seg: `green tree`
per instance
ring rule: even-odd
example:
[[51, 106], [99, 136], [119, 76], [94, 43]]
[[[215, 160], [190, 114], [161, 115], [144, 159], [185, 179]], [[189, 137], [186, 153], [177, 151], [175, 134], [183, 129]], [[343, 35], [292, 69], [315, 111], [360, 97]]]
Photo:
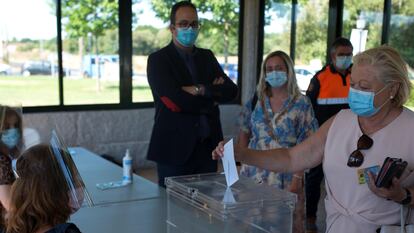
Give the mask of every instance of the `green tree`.
[[389, 42], [390, 45], [398, 50], [401, 54], [410, 67], [414, 67], [414, 45], [413, 41], [414, 35], [414, 23], [412, 19], [414, 18], [414, 1], [408, 0], [398, 0], [392, 2], [392, 12]]
[[[91, 35], [93, 39], [95, 54], [99, 55], [100, 51], [99, 46], [99, 38], [105, 34], [107, 30], [116, 29], [118, 25], [118, 1], [112, 0], [80, 0], [76, 1], [68, 0], [62, 0], [62, 21], [63, 27], [69, 38], [76, 38], [80, 39], [79, 47], [79, 53], [80, 57], [83, 57], [83, 39], [84, 39]], [[100, 92], [100, 70], [98, 66], [97, 89]], [[96, 63], [99, 67], [99, 62]]]
[[136, 55], [149, 55], [150, 53], [155, 51], [161, 48], [157, 46], [157, 42], [158, 38], [157, 37], [158, 29], [152, 26], [146, 25], [144, 26], [138, 26], [135, 30], [133, 34], [133, 54]]
[[368, 30], [368, 36], [366, 44], [366, 48], [371, 48], [379, 46], [381, 42], [382, 16], [384, 1], [382, 0], [361, 1], [357, 0], [350, 0], [345, 2], [344, 10], [343, 29], [343, 37], [350, 38], [351, 33], [352, 29], [356, 28], [356, 23], [359, 16], [362, 16], [366, 22], [365, 28], [364, 29]]
[[265, 33], [264, 37], [263, 54], [265, 55], [273, 51], [277, 50], [281, 50], [289, 54], [290, 37], [291, 19], [290, 21], [291, 13], [291, 0], [275, 0], [271, 1], [266, 1], [265, 10], [265, 26], [269, 26], [273, 21], [278, 22], [287, 21], [283, 26], [283, 32], [273, 32]]
[[303, 1], [303, 4], [300, 4], [297, 22], [296, 41], [296, 60], [300, 63], [307, 64], [313, 59], [318, 59], [325, 62], [326, 52], [327, 31], [328, 13], [328, 1], [322, 0], [312, 0], [310, 1]]
[[[192, 3], [194, 3], [197, 7], [202, 26], [197, 44], [201, 44], [205, 47], [209, 47], [218, 54], [223, 54], [225, 58], [225, 63], [227, 64], [229, 54], [230, 55], [237, 54], [237, 50], [239, 15], [239, 1], [235, 0], [193, 0]], [[151, 0], [152, 7], [157, 16], [165, 22], [169, 22], [170, 10], [172, 5], [177, 1], [173, 0]], [[200, 17], [204, 15], [202, 14], [210, 16]]]

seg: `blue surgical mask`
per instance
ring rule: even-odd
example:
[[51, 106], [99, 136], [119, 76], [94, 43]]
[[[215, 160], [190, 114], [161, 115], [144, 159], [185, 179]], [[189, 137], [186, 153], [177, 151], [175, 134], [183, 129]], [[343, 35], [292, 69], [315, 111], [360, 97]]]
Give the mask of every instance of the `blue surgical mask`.
[[10, 149], [14, 148], [18, 143], [20, 139], [20, 133], [18, 129], [16, 128], [10, 128], [12, 129], [4, 130], [1, 134], [1, 142], [5, 145]]
[[352, 63], [352, 56], [338, 56], [337, 55], [336, 60], [335, 66], [340, 69], [343, 70], [348, 69]]
[[351, 87], [349, 91], [348, 99], [349, 105], [352, 111], [359, 116], [365, 117], [369, 117], [375, 115], [388, 101], [388, 100], [381, 105], [377, 109], [374, 105], [374, 100], [375, 96], [384, 90], [387, 86], [385, 86], [385, 87], [376, 93], [372, 92], [357, 90]]
[[268, 82], [271, 87], [279, 87], [285, 84], [287, 80], [287, 73], [282, 71], [273, 71], [268, 73], [267, 73], [265, 78], [266, 82]]
[[177, 36], [176, 38], [179, 43], [183, 46], [185, 47], [189, 47], [193, 46], [197, 38], [198, 34], [198, 29], [194, 29], [191, 27], [186, 28], [176, 28], [177, 32]]

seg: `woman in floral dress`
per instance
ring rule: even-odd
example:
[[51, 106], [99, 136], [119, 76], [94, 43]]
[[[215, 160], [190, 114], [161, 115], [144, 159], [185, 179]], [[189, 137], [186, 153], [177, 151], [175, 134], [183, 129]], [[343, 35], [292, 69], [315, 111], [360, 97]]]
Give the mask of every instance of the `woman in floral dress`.
[[[277, 148], [287, 148], [292, 147], [306, 139], [311, 133], [317, 130], [318, 126], [312, 108], [311, 103], [307, 97], [301, 94], [298, 88], [292, 61], [288, 55], [281, 51], [276, 51], [269, 54], [265, 59], [262, 65], [260, 78], [256, 94], [242, 109], [239, 123], [240, 129], [238, 140], [238, 144], [252, 149], [265, 150]], [[270, 185], [296, 193], [298, 196], [298, 202], [294, 214], [294, 221], [293, 232], [298, 233], [304, 232], [304, 196], [303, 171], [294, 174], [290, 173], [275, 173], [255, 167], [246, 165], [242, 165], [241, 174], [255, 179], [256, 182]]]

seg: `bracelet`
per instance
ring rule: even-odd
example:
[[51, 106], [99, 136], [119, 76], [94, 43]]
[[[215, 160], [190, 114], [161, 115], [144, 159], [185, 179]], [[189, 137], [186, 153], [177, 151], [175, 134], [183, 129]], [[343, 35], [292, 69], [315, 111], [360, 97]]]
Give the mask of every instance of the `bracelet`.
[[295, 174], [292, 176], [298, 179], [303, 179], [303, 176], [300, 176]]

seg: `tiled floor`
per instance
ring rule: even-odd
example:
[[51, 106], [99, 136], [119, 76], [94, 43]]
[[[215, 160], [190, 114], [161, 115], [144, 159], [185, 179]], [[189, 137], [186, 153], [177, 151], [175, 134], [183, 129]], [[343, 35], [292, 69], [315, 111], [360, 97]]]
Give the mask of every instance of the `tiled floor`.
[[[322, 196], [318, 207], [318, 216], [317, 223], [319, 231], [317, 232], [321, 233], [325, 232], [325, 220], [326, 216], [324, 204], [324, 198], [326, 194], [324, 187], [322, 184], [322, 188], [321, 192]], [[157, 177], [156, 170], [155, 168], [147, 168], [143, 169], [138, 169], [137, 174], [155, 183], [159, 182], [158, 181]]]

